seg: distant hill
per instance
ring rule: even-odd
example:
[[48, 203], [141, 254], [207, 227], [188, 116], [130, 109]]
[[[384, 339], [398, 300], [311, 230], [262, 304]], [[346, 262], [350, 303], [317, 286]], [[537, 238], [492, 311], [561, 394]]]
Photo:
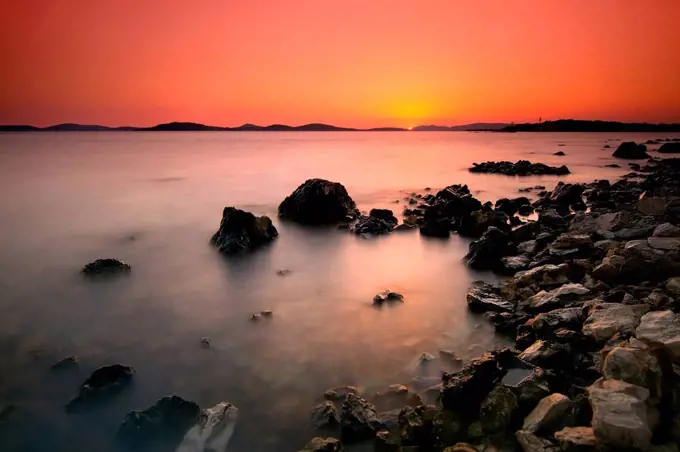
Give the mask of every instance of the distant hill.
[[28, 132], [39, 131], [43, 129], [41, 129], [34, 126], [26, 125], [0, 125], [0, 132]]
[[510, 125], [500, 130], [504, 132], [680, 132], [680, 124], [629, 123], [616, 122], [612, 121], [584, 120], [562, 119], [564, 120], [549, 121], [538, 123], [533, 123]]
[[49, 131], [107, 131], [112, 129], [106, 126], [94, 125], [84, 125], [72, 123], [63, 123], [43, 128], [42, 130]]
[[213, 131], [226, 130], [225, 128], [215, 127], [197, 123], [187, 122], [172, 122], [170, 123], [159, 124], [155, 126], [147, 128], [141, 128], [136, 130], [149, 131]]
[[511, 124], [503, 123], [473, 123], [464, 125], [450, 126], [428, 125], [415, 126], [410, 130], [414, 131], [462, 131], [495, 130], [499, 130], [509, 126]]

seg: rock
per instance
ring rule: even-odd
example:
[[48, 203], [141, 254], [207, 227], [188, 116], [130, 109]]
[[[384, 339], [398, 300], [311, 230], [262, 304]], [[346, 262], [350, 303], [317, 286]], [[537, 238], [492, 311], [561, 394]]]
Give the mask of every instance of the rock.
[[366, 234], [377, 235], [386, 234], [392, 231], [396, 224], [396, 220], [394, 223], [386, 221], [386, 220], [372, 216], [360, 216], [351, 230], [356, 234]]
[[571, 407], [571, 400], [563, 394], [554, 393], [542, 399], [530, 414], [525, 418], [522, 429], [534, 433], [548, 429], [561, 419]]
[[369, 216], [381, 219], [389, 223], [397, 224], [398, 222], [397, 218], [393, 214], [392, 210], [386, 209], [374, 209], [370, 209]]
[[343, 448], [342, 443], [338, 440], [334, 438], [326, 437], [315, 437], [302, 449], [297, 452], [343, 452]]
[[373, 300], [373, 304], [380, 305], [386, 302], [392, 303], [397, 302], [403, 302], [404, 298], [402, 294], [395, 292], [391, 291], [387, 289], [374, 296]]
[[420, 231], [421, 235], [432, 237], [445, 238], [449, 238], [451, 228], [450, 223], [444, 221], [432, 220], [426, 220], [424, 224], [420, 227]]
[[458, 443], [453, 446], [445, 448], [443, 452], [479, 452], [479, 449], [469, 444], [465, 443]]
[[664, 346], [672, 356], [674, 360], [680, 362], [680, 315], [676, 314], [669, 310], [650, 312], [642, 316], [640, 323], [635, 332], [637, 339], [649, 344], [660, 344]]
[[509, 216], [511, 216], [518, 212], [519, 208], [523, 206], [530, 206], [531, 204], [528, 198], [524, 197], [519, 197], [514, 199], [502, 198], [496, 201], [495, 205], [495, 209], [503, 212]]
[[471, 268], [479, 270], [498, 269], [502, 268], [502, 264], [501, 259], [505, 254], [508, 243], [508, 235], [496, 227], [490, 226], [480, 238], [470, 244], [469, 251], [465, 258], [468, 264]]
[[650, 197], [646, 196], [640, 199], [639, 199], [636, 205], [637, 210], [644, 215], [649, 215], [656, 216], [662, 214], [669, 200], [665, 198], [661, 197]]
[[617, 333], [628, 334], [633, 334], [640, 321], [640, 314], [631, 306], [615, 303], [598, 303], [593, 306], [590, 314], [584, 324], [582, 332], [596, 341], [602, 343], [608, 340]]
[[680, 142], [669, 142], [662, 144], [657, 151], [659, 153], [663, 154], [676, 153], [680, 153]]
[[663, 223], [655, 228], [653, 233], [653, 237], [680, 237], [680, 227], [674, 225], [670, 223]]
[[645, 388], [649, 390], [652, 397], [659, 398], [662, 392], [662, 369], [655, 355], [648, 350], [627, 345], [613, 347], [606, 355], [602, 365], [602, 373], [605, 378], [610, 379], [619, 380]]
[[358, 395], [358, 389], [353, 386], [343, 386], [327, 390], [324, 394], [324, 399], [332, 401], [343, 401], [350, 394]]
[[409, 224], [405, 223], [402, 223], [394, 228], [395, 233], [396, 232], [403, 232], [415, 230], [416, 226], [414, 225]]
[[[616, 164], [607, 164], [605, 165], [604, 166], [604, 167], [615, 168], [620, 168], [620, 165]], [[607, 148], [610, 146], [606, 146]]]
[[131, 266], [123, 261], [111, 258], [105, 258], [103, 259], [98, 259], [84, 266], [81, 272], [83, 274], [90, 277], [105, 276], [109, 276], [119, 274], [131, 273]]
[[524, 160], [520, 160], [514, 163], [508, 161], [476, 163], [473, 163], [473, 167], [469, 168], [469, 171], [475, 173], [493, 173], [514, 176], [545, 175], [565, 175], [571, 173], [566, 166], [556, 167], [549, 166], [541, 163], [534, 163]]
[[602, 378], [587, 388], [589, 400], [593, 410], [592, 426], [597, 443], [606, 446], [625, 450], [630, 449], [645, 450], [649, 447], [656, 418], [656, 413], [647, 403], [650, 394], [647, 389], [618, 380], [609, 380]]
[[175, 452], [204, 452], [209, 451], [222, 452], [226, 452], [229, 441], [233, 434], [238, 416], [238, 409], [233, 405], [227, 402], [222, 402], [214, 407], [202, 410], [199, 420], [186, 434]]
[[313, 408], [311, 416], [312, 420], [312, 425], [317, 429], [334, 428], [340, 424], [340, 420], [337, 411], [333, 402], [327, 400]]
[[559, 249], [568, 249], [589, 246], [593, 244], [593, 242], [590, 236], [585, 234], [580, 234], [576, 235], [572, 234], [560, 234], [551, 245], [552, 248]]
[[446, 410], [464, 410], [468, 413], [477, 411], [482, 402], [493, 388], [496, 382], [500, 378], [502, 373], [496, 361], [496, 355], [488, 353], [479, 358], [474, 360], [459, 372], [452, 374], [445, 373], [442, 377], [443, 383], [440, 396], [442, 405]]
[[546, 312], [563, 306], [566, 302], [574, 300], [580, 296], [588, 294], [590, 290], [580, 284], [569, 283], [547, 292], [543, 290], [520, 303], [520, 307], [529, 312]]
[[515, 307], [513, 303], [503, 298], [500, 294], [500, 290], [496, 287], [481, 281], [475, 281], [469, 290], [467, 296], [467, 303], [470, 310], [478, 313], [491, 311], [494, 312], [513, 312]]
[[[530, 264], [531, 260], [528, 256], [522, 255], [516, 256], [509, 256], [501, 258], [501, 268], [500, 270], [502, 273], [511, 275], [517, 273], [517, 272], [526, 270]], [[528, 243], [527, 241], [522, 243]]]
[[286, 276], [290, 274], [290, 270], [286, 269], [280, 269], [276, 271], [276, 274], [279, 276]]
[[584, 185], [576, 184], [564, 184], [563, 182], [559, 182], [551, 194], [549, 200], [560, 205], [567, 206], [582, 201], [581, 197], [585, 189]]
[[558, 448], [548, 440], [538, 437], [532, 433], [522, 430], [515, 432], [515, 436], [523, 451], [524, 452], [558, 452]]
[[646, 146], [642, 144], [638, 144], [634, 142], [622, 142], [611, 156], [624, 159], [649, 159], [650, 157], [646, 150]]
[[209, 338], [205, 337], [203, 337], [202, 339], [201, 337], [200, 343], [202, 347], [206, 348], [210, 347], [211, 342]]
[[54, 370], [61, 370], [74, 368], [78, 368], [78, 361], [76, 356], [68, 356], [58, 361], [50, 367]]
[[255, 217], [252, 213], [237, 209], [233, 207], [225, 207], [223, 211], [222, 218], [219, 229], [212, 237], [211, 242], [221, 252], [228, 254], [235, 254], [241, 252], [258, 248], [274, 240], [279, 235], [268, 216]]
[[462, 217], [458, 225], [458, 231], [459, 235], [469, 237], [480, 237], [490, 227], [494, 227], [502, 231], [509, 231], [510, 229], [508, 216], [504, 212], [487, 210], [476, 210]]
[[615, 231], [620, 229], [626, 226], [630, 223], [631, 219], [631, 213], [624, 211], [618, 212], [612, 212], [603, 214], [598, 216], [595, 220], [598, 230], [611, 231]]
[[374, 445], [374, 452], [399, 452], [400, 448], [398, 438], [390, 432], [386, 430], [382, 430], [376, 433]]
[[526, 322], [525, 326], [529, 327], [539, 336], [544, 334], [559, 330], [560, 328], [580, 330], [582, 322], [582, 309], [578, 307], [569, 308], [555, 309], [549, 312], [539, 314], [533, 318]]
[[495, 387], [481, 404], [479, 417], [485, 434], [490, 435], [504, 433], [510, 428], [513, 415], [518, 406], [517, 398], [511, 389], [500, 385]]
[[563, 264], [557, 265], [547, 264], [517, 274], [515, 281], [518, 287], [533, 285], [533, 284], [544, 285], [550, 285], [565, 284], [570, 282], [568, 278], [569, 272], [569, 264]]
[[539, 212], [538, 222], [545, 225], [553, 227], [558, 226], [562, 226], [565, 222], [564, 218], [554, 209], [546, 209]]
[[674, 250], [680, 250], [680, 238], [668, 237], [649, 237], [647, 240], [649, 246], [654, 249], [665, 250], [671, 251]]
[[558, 151], [552, 154], [555, 156], [565, 156], [566, 154], [562, 151]]
[[304, 224], [320, 225], [325, 224], [335, 224], [357, 216], [358, 212], [356, 205], [342, 184], [321, 179], [309, 179], [301, 185], [279, 205], [278, 211], [281, 218]]
[[567, 427], [555, 433], [554, 436], [564, 452], [583, 452], [595, 450], [596, 440], [592, 427]]
[[69, 402], [66, 408], [70, 411], [78, 408], [83, 405], [96, 402], [106, 396], [116, 394], [130, 384], [135, 370], [131, 367], [116, 364], [114, 365], [102, 367], [96, 370], [84, 381], [80, 387], [78, 396]]
[[343, 404], [340, 418], [341, 434], [342, 441], [347, 444], [374, 438], [377, 431], [382, 430], [382, 425], [378, 418], [374, 406], [362, 398], [350, 393], [347, 396]]
[[199, 420], [200, 408], [196, 403], [185, 400], [177, 396], [168, 396], [160, 399], [152, 406], [144, 410], [131, 412], [126, 415], [116, 434], [116, 439], [131, 449], [137, 449], [146, 446], [150, 443], [158, 443], [165, 444], [173, 450], [180, 442], [187, 431]]
[[517, 247], [517, 251], [521, 253], [530, 254], [532, 254], [538, 251], [538, 244], [536, 240], [527, 240], [529, 241], [524, 241], [518, 244]]
[[674, 277], [668, 279], [665, 286], [667, 291], [673, 294], [678, 295], [680, 294], [680, 277]]
[[553, 343], [543, 340], [538, 340], [518, 355], [518, 358], [528, 363], [548, 369], [557, 368], [562, 368], [571, 365], [571, 360], [569, 346], [563, 344]]

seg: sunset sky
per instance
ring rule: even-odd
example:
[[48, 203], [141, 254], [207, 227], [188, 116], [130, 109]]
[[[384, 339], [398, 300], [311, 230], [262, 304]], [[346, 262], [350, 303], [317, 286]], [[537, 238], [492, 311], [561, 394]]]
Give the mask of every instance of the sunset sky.
[[367, 127], [387, 125], [408, 127], [419, 124], [457, 124], [480, 121], [520, 122], [564, 118], [680, 122], [680, 0], [261, 0], [0, 0], [0, 123], [45, 125], [68, 122], [114, 125], [149, 125], [171, 121], [192, 121], [218, 125], [325, 122], [344, 126]]

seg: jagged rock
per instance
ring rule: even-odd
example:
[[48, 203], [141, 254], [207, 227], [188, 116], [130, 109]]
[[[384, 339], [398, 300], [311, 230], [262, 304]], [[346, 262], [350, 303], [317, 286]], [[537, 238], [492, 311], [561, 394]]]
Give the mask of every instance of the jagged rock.
[[395, 292], [391, 291], [387, 289], [374, 296], [373, 300], [373, 304], [380, 305], [386, 302], [391, 302], [389, 303], [398, 302], [403, 302], [404, 298], [402, 294]]
[[116, 434], [116, 439], [132, 449], [136, 449], [144, 446], [149, 443], [158, 442], [165, 443], [173, 449], [179, 444], [185, 433], [199, 420], [200, 408], [196, 403], [185, 400], [177, 396], [168, 396], [160, 399], [152, 406], [144, 410], [131, 412], [126, 415]]
[[72, 410], [76, 409], [82, 405], [97, 401], [105, 396], [116, 394], [130, 384], [135, 370], [131, 367], [116, 364], [114, 365], [102, 367], [96, 370], [84, 381], [80, 387], [78, 396], [69, 402], [67, 406], [67, 410]]
[[662, 372], [661, 367], [656, 356], [647, 349], [635, 347], [627, 345], [613, 347], [607, 354], [602, 365], [602, 373], [605, 378], [619, 380], [645, 388], [649, 390], [652, 396], [657, 398], [661, 396], [662, 388]]
[[342, 184], [321, 179], [309, 179], [301, 185], [278, 206], [279, 217], [304, 224], [335, 224], [357, 216], [358, 212], [356, 205]]
[[522, 255], [516, 256], [509, 256], [501, 258], [501, 267], [500, 271], [505, 274], [509, 274], [511, 275], [517, 272], [526, 270], [530, 264], [531, 260], [528, 256]]
[[581, 284], [569, 283], [547, 292], [542, 290], [536, 294], [520, 303], [520, 307], [529, 312], [546, 312], [563, 306], [565, 302], [571, 301], [579, 296], [588, 294], [591, 291]]
[[523, 452], [558, 452], [559, 450], [557, 446], [545, 439], [538, 437], [532, 433], [522, 430], [518, 430], [515, 434], [517, 441], [522, 448]]
[[221, 402], [215, 406], [202, 411], [198, 421], [187, 433], [175, 452], [203, 452], [207, 451], [224, 452], [226, 451], [229, 441], [233, 434], [238, 416], [238, 409], [233, 405], [227, 402]]
[[347, 395], [343, 404], [340, 419], [342, 442], [349, 443], [357, 442], [374, 438], [377, 431], [382, 430], [382, 425], [377, 416], [375, 407], [364, 399], [351, 393]]
[[557, 227], [565, 225], [565, 220], [563, 216], [558, 213], [555, 209], [546, 209], [539, 212], [538, 221], [540, 223], [552, 227]]
[[333, 402], [327, 400], [313, 408], [311, 416], [312, 418], [312, 424], [316, 429], [333, 428], [339, 425], [340, 423], [339, 417], [337, 411]]
[[439, 220], [425, 220], [424, 224], [420, 227], [420, 231], [421, 235], [432, 237], [444, 238], [448, 238], [450, 236], [451, 226], [450, 222]]
[[518, 355], [518, 358], [526, 362], [546, 369], [559, 368], [569, 365], [571, 361], [570, 356], [570, 350], [568, 345], [556, 343], [552, 343], [544, 340], [538, 340]]
[[556, 167], [549, 166], [541, 163], [534, 163], [524, 160], [520, 160], [514, 163], [508, 161], [476, 163], [473, 163], [473, 167], [469, 168], [469, 171], [475, 173], [493, 173], [514, 176], [545, 175], [565, 175], [571, 173], [566, 166]]
[[500, 377], [502, 373], [496, 361], [496, 355], [488, 353], [479, 358], [474, 360], [459, 372], [452, 374], [445, 373], [442, 378], [443, 383], [440, 396], [442, 405], [445, 409], [454, 411], [463, 409], [467, 412], [477, 411], [482, 402], [493, 388], [496, 382]]
[[503, 198], [496, 201], [495, 205], [495, 209], [503, 212], [510, 216], [514, 215], [523, 206], [530, 206], [531, 204], [529, 199], [525, 197], [519, 197], [513, 199]]
[[636, 335], [637, 339], [649, 344], [661, 344], [667, 349], [676, 361], [680, 361], [680, 315], [676, 314], [669, 310], [662, 311], [650, 312], [643, 315], [637, 328]]
[[400, 448], [398, 439], [395, 435], [385, 429], [376, 433], [374, 445], [374, 452], [399, 452]]
[[550, 285], [565, 284], [570, 282], [568, 277], [569, 273], [569, 264], [564, 264], [556, 265], [550, 264], [546, 264], [517, 274], [515, 280], [516, 284], [520, 287], [536, 284], [541, 285]]
[[496, 312], [514, 312], [514, 304], [501, 296], [498, 288], [482, 281], [475, 281], [469, 290], [467, 296], [467, 303], [470, 310], [478, 313], [491, 311]]
[[558, 421], [571, 407], [571, 400], [563, 394], [554, 393], [542, 399], [530, 414], [525, 418], [522, 429], [534, 433], [547, 429]]
[[589, 400], [593, 410], [592, 427], [598, 444], [614, 448], [642, 450], [646, 450], [649, 445], [658, 414], [647, 402], [650, 394], [647, 389], [618, 380], [609, 380], [602, 378], [587, 388]]
[[398, 222], [397, 218], [393, 214], [392, 210], [386, 209], [377, 209], [375, 208], [370, 210], [369, 216], [381, 219], [385, 221], [396, 225]]
[[498, 269], [502, 268], [502, 264], [501, 259], [505, 254], [509, 239], [506, 233], [495, 227], [491, 226], [484, 233], [480, 238], [470, 244], [469, 251], [465, 258], [470, 267], [479, 270]]
[[582, 310], [580, 307], [556, 309], [549, 312], [539, 314], [526, 322], [525, 326], [529, 327], [537, 334], [542, 335], [543, 333], [555, 331], [561, 328], [580, 330], [583, 321]]
[[327, 390], [324, 394], [324, 399], [332, 401], [343, 401], [350, 394], [358, 395], [358, 389], [353, 386], [343, 386]]
[[509, 231], [510, 229], [508, 216], [504, 212], [480, 209], [472, 212], [462, 217], [457, 227], [459, 235], [470, 237], [479, 237], [492, 226], [502, 231]]
[[516, 395], [509, 388], [499, 385], [492, 390], [481, 404], [479, 417], [484, 433], [488, 435], [503, 433], [510, 427], [514, 412], [518, 407], [518, 403]]
[[589, 246], [593, 244], [593, 242], [590, 236], [585, 234], [573, 235], [575, 234], [561, 234], [551, 245], [552, 248], [557, 249], [568, 249]]
[[583, 334], [592, 338], [596, 341], [601, 343], [606, 341], [617, 333], [628, 334], [633, 334], [640, 321], [640, 314], [631, 306], [615, 303], [598, 303], [592, 306], [592, 310], [585, 322], [582, 330]]
[[131, 266], [123, 261], [111, 258], [106, 258], [102, 259], [98, 259], [84, 266], [80, 273], [92, 277], [101, 276], [107, 276], [119, 274], [123, 274], [131, 272]]
[[360, 216], [357, 220], [352, 229], [355, 234], [366, 234], [377, 235], [386, 234], [392, 231], [395, 227], [396, 223], [389, 222], [383, 219], [372, 216]]
[[211, 240], [212, 244], [221, 252], [228, 254], [233, 254], [248, 250], [252, 250], [268, 243], [278, 236], [278, 233], [271, 221], [267, 216], [255, 217], [252, 213], [237, 209], [233, 207], [225, 207], [223, 211], [222, 218], [219, 229], [213, 236]]
[[611, 156], [624, 159], [649, 159], [650, 157], [646, 150], [646, 146], [643, 144], [638, 144], [634, 142], [622, 142]]
[[595, 450], [596, 440], [592, 427], [567, 427], [554, 434], [555, 438], [561, 447], [562, 451], [567, 452], [583, 452]]
[[579, 184], [565, 184], [559, 181], [555, 188], [551, 194], [549, 200], [560, 205], [567, 206], [582, 201], [581, 197], [584, 191], [585, 187]]
[[680, 237], [680, 227], [674, 225], [670, 223], [663, 223], [656, 227], [653, 233], [653, 237]]
[[517, 251], [521, 253], [530, 254], [531, 254], [535, 253], [538, 249], [538, 242], [535, 240], [530, 240], [519, 243], [517, 246]]
[[537, 235], [541, 232], [541, 228], [539, 222], [531, 221], [519, 226], [511, 231], [510, 234], [513, 242], [518, 243], [534, 240], [535, 241]]
[[343, 448], [342, 443], [338, 440], [334, 438], [326, 437], [315, 437], [302, 449], [298, 452], [343, 452]]

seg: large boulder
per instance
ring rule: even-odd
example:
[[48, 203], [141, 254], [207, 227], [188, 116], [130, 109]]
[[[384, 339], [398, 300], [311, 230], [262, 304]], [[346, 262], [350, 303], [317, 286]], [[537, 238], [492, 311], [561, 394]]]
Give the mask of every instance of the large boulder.
[[509, 220], [508, 216], [503, 212], [483, 209], [479, 209], [461, 217], [457, 228], [459, 235], [470, 237], [480, 237], [489, 227], [493, 227], [506, 232], [510, 230]]
[[321, 179], [309, 179], [301, 185], [279, 205], [278, 211], [281, 218], [304, 224], [318, 225], [329, 224], [335, 224], [357, 216], [358, 212], [356, 205], [342, 184]]
[[444, 408], [453, 411], [476, 412], [503, 373], [498, 364], [496, 354], [488, 353], [479, 358], [474, 360], [459, 372], [451, 374], [445, 373], [442, 377], [442, 386], [440, 394], [441, 403]]
[[144, 410], [132, 411], [126, 415], [116, 434], [116, 440], [133, 450], [144, 447], [152, 443], [161, 444], [172, 450], [177, 446], [187, 431], [199, 420], [200, 408], [196, 403], [185, 400], [177, 396], [168, 396], [160, 399], [152, 406]]
[[278, 234], [269, 217], [265, 216], [257, 217], [251, 213], [232, 207], [225, 207], [223, 211], [222, 218], [219, 229], [213, 236], [211, 240], [212, 244], [221, 252], [228, 254], [235, 254], [243, 251], [255, 249], [270, 242], [276, 238]]
[[123, 261], [111, 258], [101, 258], [85, 265], [81, 271], [82, 274], [89, 277], [96, 277], [130, 273], [131, 269], [131, 266]]
[[534, 433], [545, 430], [556, 424], [565, 414], [571, 408], [571, 400], [564, 394], [554, 393], [542, 399], [532, 411], [524, 420], [522, 429]]
[[312, 424], [316, 429], [333, 428], [339, 426], [339, 417], [334, 404], [332, 401], [327, 400], [322, 403], [314, 407], [311, 414]]
[[470, 288], [467, 295], [467, 303], [470, 310], [477, 313], [486, 312], [514, 312], [514, 304], [501, 296], [499, 288], [482, 281], [475, 281]]
[[352, 443], [371, 439], [375, 437], [376, 432], [382, 430], [383, 426], [378, 417], [374, 406], [361, 397], [350, 393], [347, 396], [343, 404], [340, 418], [341, 438], [344, 443]]
[[662, 345], [668, 350], [675, 360], [680, 362], [680, 315], [676, 314], [669, 310], [662, 311], [650, 312], [643, 315], [637, 328], [636, 333], [636, 337], [640, 340], [649, 344], [658, 344]]
[[650, 157], [646, 150], [646, 146], [643, 144], [638, 144], [634, 142], [622, 142], [613, 154], [612, 153], [613, 157], [625, 159], [649, 159]]
[[610, 380], [602, 378], [587, 388], [589, 400], [593, 411], [592, 425], [595, 437], [600, 445], [617, 450], [648, 450], [653, 432], [659, 414], [648, 404], [650, 394], [647, 389], [618, 380]]
[[488, 228], [480, 238], [470, 244], [468, 253], [465, 258], [470, 267], [477, 270], [488, 270], [501, 269], [503, 266], [501, 259], [506, 253], [509, 239], [507, 234], [494, 226]]
[[302, 449], [297, 452], [343, 452], [343, 448], [342, 443], [338, 440], [334, 438], [328, 437], [315, 437]]
[[106, 397], [118, 393], [131, 383], [134, 370], [132, 367], [117, 364], [103, 367], [94, 371], [81, 385], [77, 397], [71, 400], [67, 406], [67, 410], [73, 410], [78, 408], [82, 405], [97, 402]]
[[632, 335], [640, 322], [641, 313], [632, 306], [618, 303], [595, 303], [591, 308], [591, 312], [585, 322], [582, 330], [583, 334], [591, 338], [600, 343], [604, 343], [617, 333], [628, 335]]
[[650, 350], [630, 345], [622, 345], [613, 347], [607, 354], [602, 363], [602, 374], [605, 378], [619, 380], [645, 388], [649, 390], [652, 397], [659, 398], [662, 392], [662, 371], [661, 366], [657, 358]]
[[567, 308], [555, 309], [548, 312], [539, 314], [527, 321], [525, 327], [530, 328], [534, 333], [540, 337], [562, 328], [573, 330], [580, 330], [583, 319], [582, 308], [578, 307]]

